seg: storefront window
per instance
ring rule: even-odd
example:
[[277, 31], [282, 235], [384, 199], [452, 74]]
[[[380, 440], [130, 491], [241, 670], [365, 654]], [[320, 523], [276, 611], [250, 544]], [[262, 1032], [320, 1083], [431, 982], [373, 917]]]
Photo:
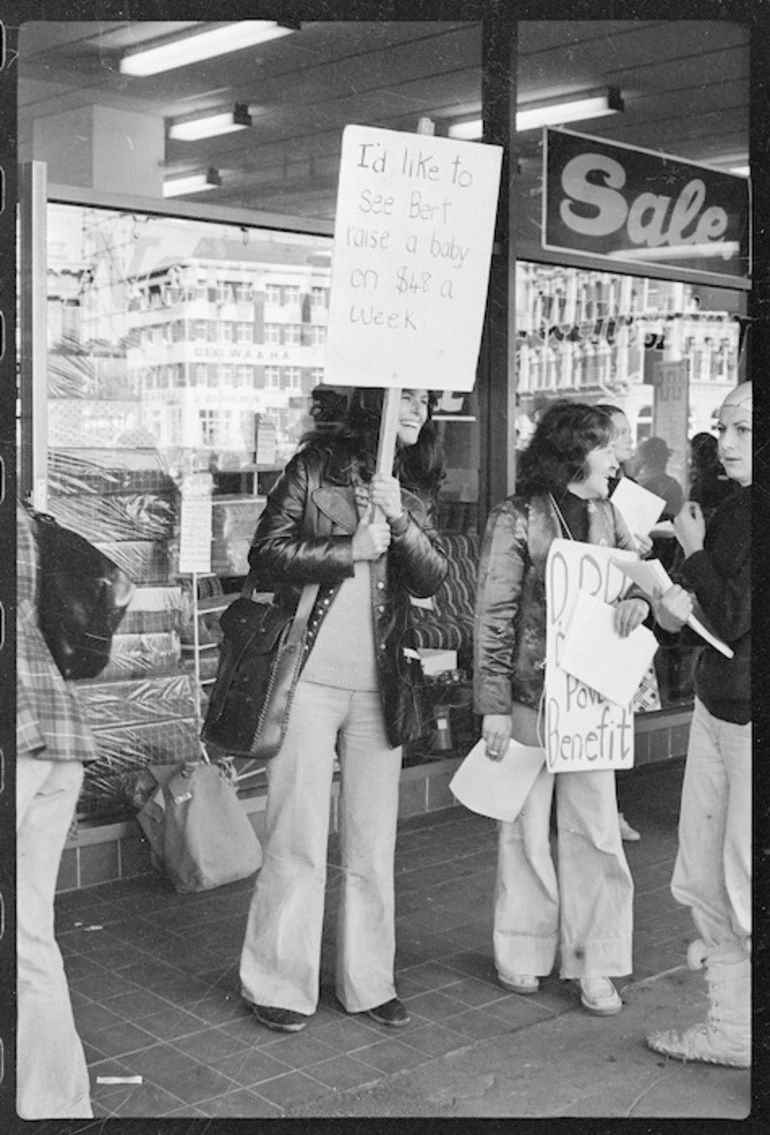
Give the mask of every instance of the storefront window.
[[[698, 453], [704, 449], [715, 452], [717, 411], [726, 394], [738, 382], [744, 292], [521, 261], [517, 266], [516, 448], [525, 449], [540, 414], [557, 397], [618, 407], [629, 421], [631, 453], [622, 470], [664, 501], [659, 523], [652, 531], [654, 555], [674, 577], [682, 557], [670, 521], [689, 494], [707, 493], [699, 473]], [[648, 709], [665, 708], [691, 702], [694, 648], [662, 647], [654, 660], [661, 702], [651, 698]], [[718, 499], [730, 493], [732, 485], [716, 462], [712, 462], [708, 494], [702, 502], [707, 517]]]

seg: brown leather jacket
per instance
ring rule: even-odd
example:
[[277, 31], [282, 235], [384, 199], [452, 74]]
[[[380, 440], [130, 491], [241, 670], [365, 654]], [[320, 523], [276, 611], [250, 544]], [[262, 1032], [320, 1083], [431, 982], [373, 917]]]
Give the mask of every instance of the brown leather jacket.
[[[261, 587], [275, 586], [275, 600], [290, 610], [295, 610], [304, 584], [318, 582], [321, 586], [306, 634], [305, 657], [309, 654], [323, 618], [333, 602], [344, 579], [353, 575], [352, 538], [359, 522], [353, 484], [354, 468], [330, 469], [322, 454], [312, 449], [301, 452], [291, 460], [271, 492], [249, 554], [249, 563], [258, 573]], [[422, 678], [418, 657], [403, 653], [405, 648], [415, 651], [410, 616], [410, 595], [423, 598], [434, 594], [448, 570], [445, 555], [436, 543], [436, 535], [425, 500], [402, 487], [402, 498], [407, 520], [394, 528], [388, 553], [371, 564], [371, 598], [384, 721], [389, 743], [394, 747], [418, 736], [422, 729], [420, 697]]]
[[[481, 550], [474, 620], [474, 706], [478, 714], [510, 714], [515, 702], [538, 709], [544, 685], [546, 631], [545, 565], [552, 540], [562, 535], [557, 515], [547, 496], [534, 495], [530, 498], [513, 496], [498, 504], [489, 517]], [[618, 510], [607, 499], [589, 502], [589, 543], [626, 549], [634, 547], [634, 542]]]

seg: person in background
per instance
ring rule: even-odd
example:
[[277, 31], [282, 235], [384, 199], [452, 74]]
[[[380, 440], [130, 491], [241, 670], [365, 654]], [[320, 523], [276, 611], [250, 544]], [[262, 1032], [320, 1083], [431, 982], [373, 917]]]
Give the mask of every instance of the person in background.
[[662, 437], [650, 437], [642, 442], [638, 449], [635, 464], [637, 470], [636, 479], [643, 487], [663, 498], [666, 503], [660, 519], [673, 519], [681, 509], [684, 499], [682, 487], [676, 479], [666, 472], [666, 467], [672, 451]]
[[[607, 500], [609, 479], [617, 472], [612, 421], [607, 413], [582, 403], [559, 400], [545, 412], [527, 449], [520, 455], [516, 494], [496, 506], [490, 515], [482, 545], [474, 619], [474, 701], [489, 759], [498, 760], [505, 757], [511, 737], [523, 745], [542, 748], [546, 618], [545, 562], [551, 542], [558, 537], [631, 550], [634, 541], [617, 509]], [[633, 883], [618, 827], [614, 772], [610, 770], [551, 774], [544, 763], [515, 822], [499, 822], [493, 944], [498, 979], [504, 988], [523, 994], [537, 994], [540, 977], [550, 974], [559, 950], [561, 977], [578, 981], [582, 1006], [597, 1017], [620, 1013], [623, 1003], [610, 978], [632, 972]], [[628, 634], [650, 615], [648, 601], [633, 596], [617, 602], [615, 623], [620, 634]], [[549, 839], [551, 801], [556, 790], [558, 864], [554, 870]], [[536, 562], [530, 551], [538, 547]]]
[[340, 757], [339, 817], [342, 882], [337, 928], [336, 994], [348, 1013], [366, 1013], [380, 1025], [397, 1028], [410, 1022], [395, 989], [394, 857], [403, 743], [420, 736], [427, 722], [420, 721], [417, 688], [421, 673], [410, 625], [410, 596], [430, 597], [443, 581], [448, 567], [430, 517], [443, 463], [431, 419], [433, 400], [426, 389], [401, 390], [394, 472], [375, 472], [382, 405], [381, 390], [354, 391], [345, 423], [336, 432], [316, 431], [307, 437], [271, 491], [248, 560], [263, 579], [277, 582], [275, 600], [293, 610], [304, 584], [318, 582], [320, 588], [306, 636], [302, 667], [291, 705], [284, 742], [277, 756], [267, 764], [268, 790], [263, 861], [251, 903], [239, 967], [243, 997], [262, 1026], [287, 1033], [302, 1030], [318, 1005], [331, 786], [336, 755]]
[[702, 432], [693, 436], [690, 443], [690, 474], [689, 499], [700, 504], [707, 524], [718, 506], [733, 493], [736, 484], [726, 474], [719, 460], [717, 438], [710, 433]]
[[83, 763], [98, 757], [95, 742], [78, 703], [74, 686], [63, 678], [52, 657], [40, 629], [37, 611], [39, 561], [33, 521], [26, 509], [17, 502], [17, 740], [16, 775], [17, 893], [17, 1112], [22, 1119], [92, 1118], [89, 1077], [83, 1048], [76, 1030], [62, 957], [54, 935], [54, 897], [62, 853], [73, 820], [84, 774]]
[[[732, 659], [706, 644], [701, 651], [695, 674], [695, 701], [682, 790], [678, 850], [671, 886], [674, 899], [690, 908], [699, 937], [689, 945], [687, 958], [692, 969], [706, 968], [709, 997], [708, 1020], [681, 1031], [672, 1029], [650, 1033], [646, 1042], [653, 1051], [678, 1059], [744, 1067], [751, 1064], [752, 802], [751, 611], [750, 551], [752, 463], [752, 383], [741, 383], [726, 397], [718, 416], [718, 449], [725, 471], [738, 488], [716, 511], [707, 527], [699, 504], [687, 501], [674, 522], [676, 537], [685, 555], [681, 574], [717, 635], [733, 649]], [[680, 631], [693, 607], [691, 592], [676, 584], [657, 603], [655, 615], [664, 631]]]

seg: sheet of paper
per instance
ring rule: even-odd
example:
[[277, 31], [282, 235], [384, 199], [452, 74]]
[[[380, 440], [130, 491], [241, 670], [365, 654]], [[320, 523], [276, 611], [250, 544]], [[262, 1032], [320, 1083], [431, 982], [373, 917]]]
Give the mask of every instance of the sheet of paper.
[[641, 625], [625, 638], [614, 629], [615, 608], [584, 591], [580, 591], [573, 607], [559, 665], [575, 678], [619, 706], [629, 706], [657, 649], [657, 640], [650, 630]]
[[[652, 599], [656, 599], [672, 586], [673, 582], [659, 560], [637, 561], [632, 562], [618, 559], [613, 561], [617, 567], [636, 583], [645, 594]], [[698, 614], [691, 615], [687, 622], [690, 627], [715, 649], [728, 658], [734, 657], [734, 651], [713, 633], [711, 629], [706, 625], [704, 613], [698, 607]]]
[[535, 780], [546, 760], [543, 748], [524, 746], [512, 740], [504, 757], [496, 762], [486, 756], [486, 743], [482, 740], [473, 747], [457, 770], [449, 786], [457, 800], [471, 811], [499, 820], [512, 821], [517, 817]]
[[637, 536], [647, 536], [655, 523], [662, 514], [666, 503], [664, 499], [646, 489], [628, 477], [621, 477], [610, 499], [620, 511], [632, 535]]

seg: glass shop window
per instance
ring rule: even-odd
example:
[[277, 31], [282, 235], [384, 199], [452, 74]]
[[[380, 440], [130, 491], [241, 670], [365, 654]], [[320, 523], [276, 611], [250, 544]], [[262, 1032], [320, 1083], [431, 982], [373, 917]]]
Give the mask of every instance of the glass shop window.
[[[659, 559], [674, 579], [682, 556], [670, 522], [698, 481], [698, 452], [703, 444], [713, 454], [716, 440], [715, 412], [728, 392], [737, 382], [745, 314], [745, 292], [527, 262], [517, 264], [516, 295], [516, 445], [519, 452], [527, 446], [540, 415], [558, 397], [615, 407], [624, 413], [630, 427], [628, 459], [622, 463], [622, 472], [662, 498], [662, 515], [649, 534], [653, 540], [652, 557]], [[693, 694], [692, 674], [696, 647], [662, 646], [654, 657], [659, 699], [651, 698], [650, 710], [690, 704]], [[712, 466], [713, 500], [734, 490], [718, 462]]]

